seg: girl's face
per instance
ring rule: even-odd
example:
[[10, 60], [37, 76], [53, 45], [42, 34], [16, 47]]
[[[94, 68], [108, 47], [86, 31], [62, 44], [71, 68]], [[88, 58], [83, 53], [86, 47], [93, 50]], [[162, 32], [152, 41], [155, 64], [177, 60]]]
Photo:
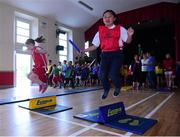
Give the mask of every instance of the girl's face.
[[35, 45], [31, 43], [27, 45], [28, 50], [31, 50]]
[[134, 59], [137, 60], [138, 58], [137, 54], [136, 56], [135, 54]]
[[103, 16], [103, 21], [105, 25], [105, 26], [110, 27], [114, 24], [114, 22], [116, 19], [111, 12], [106, 12]]

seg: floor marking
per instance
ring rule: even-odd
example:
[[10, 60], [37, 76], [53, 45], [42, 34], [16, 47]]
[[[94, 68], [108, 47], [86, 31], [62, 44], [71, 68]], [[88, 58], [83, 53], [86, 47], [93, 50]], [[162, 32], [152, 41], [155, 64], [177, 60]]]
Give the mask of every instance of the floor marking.
[[76, 133], [71, 134], [70, 137], [74, 137], [78, 136], [83, 133], [89, 130], [91, 128], [84, 128], [80, 130], [75, 132]]
[[166, 102], [174, 95], [174, 92], [172, 93], [162, 102], [161, 101], [161, 105], [160, 103], [153, 111], [152, 110], [150, 114], [149, 112], [149, 114], [145, 116], [145, 118], [149, 118], [153, 116]]
[[143, 99], [140, 101], [124, 109], [127, 110], [128, 110], [142, 103], [156, 95], [160, 93], [158, 92], [154, 94], [144, 99]]
[[[144, 117], [146, 118], [150, 118], [163, 106], [174, 94], [174, 92], [172, 93], [165, 99], [154, 109], [148, 114]], [[130, 136], [134, 134], [130, 132], [126, 132], [125, 136]]]
[[[125, 110], [129, 110], [138, 105], [142, 103], [156, 95], [160, 93], [158, 92], [156, 93], [155, 93], [152, 95], [146, 98], [141, 100], [134, 104], [133, 104], [130, 106], [126, 108], [125, 109]], [[91, 126], [91, 128], [97, 126], [98, 124], [99, 123], [94, 123], [96, 124], [93, 124], [90, 126], [80, 130], [76, 132], [75, 132], [71, 135], [69, 136], [78, 136], [83, 133], [89, 130], [90, 128]], [[114, 131], [113, 133], [115, 133]]]
[[29, 111], [32, 113], [43, 116], [44, 117], [50, 118], [53, 119], [60, 121], [66, 122], [72, 124], [84, 127], [90, 127], [88, 125], [82, 124], [75, 122], [67, 120], [61, 119], [47, 115], [36, 112], [32, 111]]
[[110, 134], [117, 136], [122, 136], [124, 135], [113, 132], [101, 129], [93, 127], [94, 126], [90, 126], [86, 125], [71, 121], [67, 120], [61, 119], [47, 115], [38, 113], [39, 112], [29, 111], [32, 113], [45, 117], [53, 119], [60, 121], [61, 121], [72, 124], [84, 127], [86, 129], [87, 127], [88, 130], [91, 129], [102, 132]]
[[117, 136], [124, 137], [124, 135], [119, 133], [117, 133], [110, 131], [102, 129], [96, 128], [95, 129], [94, 125], [92, 125], [87, 128], [85, 128], [74, 133], [69, 136], [70, 137], [74, 137], [78, 136], [83, 133], [91, 129], [105, 133], [109, 133], [108, 134]]

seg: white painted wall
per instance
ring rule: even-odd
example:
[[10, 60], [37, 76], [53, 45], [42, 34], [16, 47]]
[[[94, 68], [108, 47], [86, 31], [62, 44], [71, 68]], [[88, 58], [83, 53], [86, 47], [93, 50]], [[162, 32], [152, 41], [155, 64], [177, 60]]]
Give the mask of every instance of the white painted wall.
[[14, 22], [13, 9], [9, 7], [5, 6], [1, 4], [0, 5], [0, 71], [11, 71], [13, 68], [13, 62], [14, 64], [13, 58], [14, 54], [13, 37], [13, 26]]
[[[47, 40], [47, 41], [44, 48], [47, 50], [48, 54], [48, 59], [52, 59], [54, 64], [58, 62], [58, 56], [56, 53], [55, 48], [58, 43], [58, 38], [57, 40], [55, 31], [56, 33], [57, 26], [55, 26], [55, 20], [39, 16], [24, 10], [18, 9], [14, 7], [9, 6], [5, 4], [0, 3], [0, 71], [14, 71], [14, 63], [15, 65], [14, 58], [14, 15], [15, 11], [19, 12], [38, 18], [39, 22], [39, 34], [37, 35], [43, 35]], [[84, 32], [83, 30], [75, 29], [65, 26], [66, 27], [72, 30], [72, 38], [75, 43], [81, 48], [84, 47]], [[74, 57], [76, 56], [76, 53], [73, 48], [73, 52], [75, 55], [72, 57], [74, 62]], [[44, 22], [47, 24], [44, 26], [42, 26], [42, 22]], [[62, 25], [60, 22], [59, 25]]]
[[[74, 29], [73, 34], [73, 39], [78, 47], [81, 49], [84, 49], [85, 45], [85, 41], [84, 34], [83, 30], [78, 29]], [[78, 56], [77, 52], [74, 50], [74, 51], [73, 54], [74, 52], [74, 57]]]

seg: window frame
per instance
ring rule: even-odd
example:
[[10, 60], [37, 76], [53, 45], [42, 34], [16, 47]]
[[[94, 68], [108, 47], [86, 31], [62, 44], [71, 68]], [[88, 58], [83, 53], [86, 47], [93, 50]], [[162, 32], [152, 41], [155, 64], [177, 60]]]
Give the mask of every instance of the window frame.
[[18, 21], [29, 24], [29, 39], [31, 37], [32, 33], [32, 21], [21, 17], [17, 17], [16, 15], [15, 20], [15, 47], [16, 49], [20, 49], [23, 50], [23, 46], [25, 46], [25, 43], [21, 43], [17, 42], [17, 35], [18, 37], [17, 31], [17, 27], [18, 29], [17, 25], [17, 21]]
[[[60, 63], [61, 62], [62, 62], [64, 61], [60, 59], [61, 55], [63, 57], [66, 57], [67, 62], [68, 60], [69, 49], [68, 46], [69, 48], [68, 43], [68, 35], [69, 37], [68, 31], [64, 31], [63, 29], [63, 32], [65, 32], [67, 34], [66, 39], [66, 41], [65, 39], [61, 39], [60, 36], [60, 35], [59, 33], [58, 42], [59, 45], [64, 46], [60, 44], [60, 41], [65, 41], [66, 43], [67, 47], [63, 47], [67, 49], [67, 55], [61, 54], [60, 55], [60, 50], [58, 53]], [[60, 33], [63, 34], [61, 31]]]
[[[86, 40], [84, 48], [87, 49], [85, 48], [89, 48], [90, 44], [90, 43], [91, 42], [87, 41]], [[86, 54], [89, 58], [89, 52], [86, 52]]]

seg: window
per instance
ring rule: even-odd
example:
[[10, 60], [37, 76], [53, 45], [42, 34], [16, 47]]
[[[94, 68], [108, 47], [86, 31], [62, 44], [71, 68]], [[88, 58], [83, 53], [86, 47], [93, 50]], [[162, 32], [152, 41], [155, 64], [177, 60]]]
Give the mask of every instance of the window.
[[30, 38], [30, 21], [18, 18], [16, 20], [16, 43], [19, 44], [24, 44], [27, 39]]
[[63, 62], [63, 61], [68, 59], [68, 41], [67, 36], [68, 38], [67, 34], [69, 33], [63, 31], [61, 33], [60, 31], [59, 38], [59, 45], [63, 46], [64, 48], [64, 50], [60, 51], [59, 52], [59, 61], [62, 62]]
[[[89, 48], [89, 41], [86, 41], [85, 44], [85, 49], [88, 48]], [[86, 52], [87, 56], [89, 56], [89, 52]]]

